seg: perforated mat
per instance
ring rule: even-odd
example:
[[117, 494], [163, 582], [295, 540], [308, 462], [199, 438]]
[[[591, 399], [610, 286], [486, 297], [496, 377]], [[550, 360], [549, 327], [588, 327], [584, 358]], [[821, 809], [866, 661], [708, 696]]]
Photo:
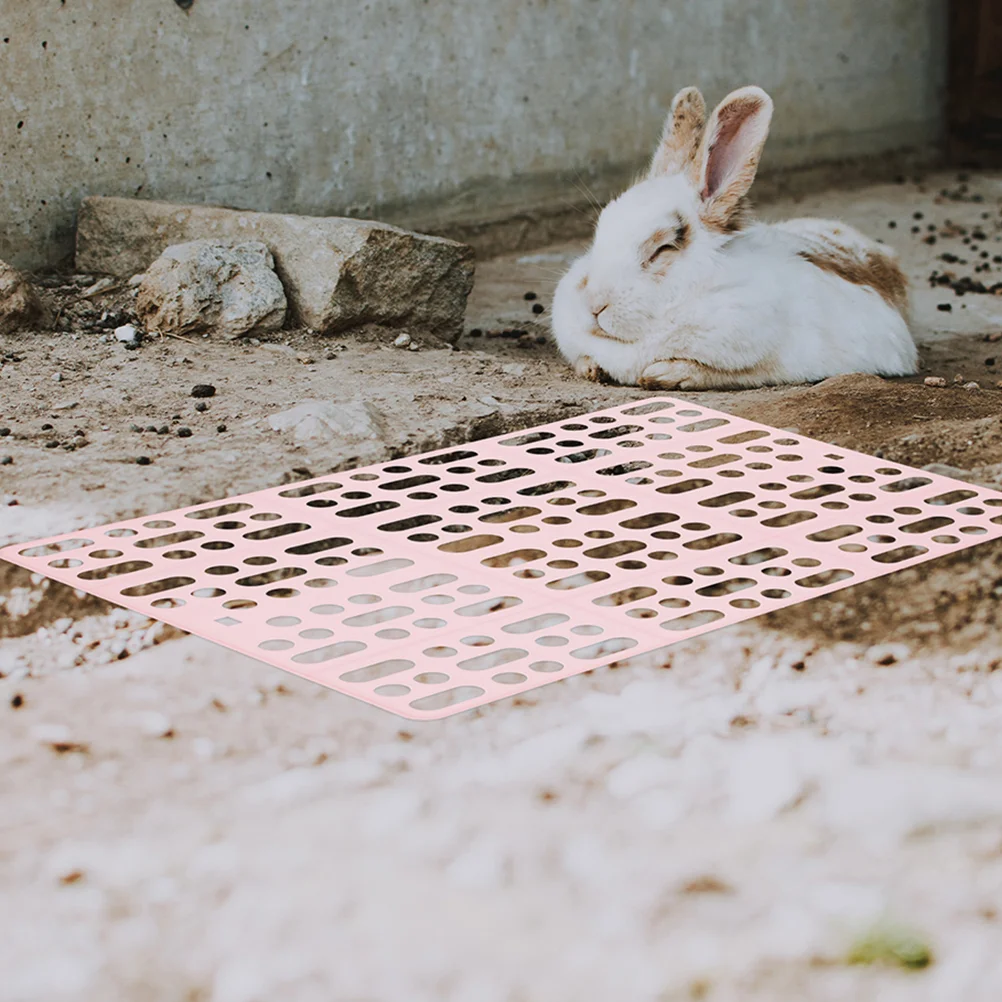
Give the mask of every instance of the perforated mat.
[[878, 576], [1002, 535], [1002, 495], [671, 399], [651, 399], [511, 435], [1, 550], [0, 557], [411, 719], [436, 719]]

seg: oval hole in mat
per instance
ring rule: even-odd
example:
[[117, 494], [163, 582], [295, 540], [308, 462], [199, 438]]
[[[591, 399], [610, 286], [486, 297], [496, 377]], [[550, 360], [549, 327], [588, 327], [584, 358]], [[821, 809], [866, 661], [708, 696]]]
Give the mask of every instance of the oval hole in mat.
[[477, 686], [465, 685], [456, 687], [436, 693], [411, 701], [409, 705], [416, 710], [431, 711], [442, 709], [465, 702], [483, 695], [485, 690]]
[[846, 569], [833, 569], [824, 571], [796, 580], [798, 586], [811, 588], [816, 587], [822, 587], [852, 578], [855, 574], [851, 571]]
[[500, 648], [478, 656], [458, 662], [458, 667], [468, 671], [479, 671], [497, 668], [509, 663], [520, 660], [528, 656], [528, 652], [518, 648]]
[[400, 672], [409, 670], [415, 667], [415, 662], [405, 659], [389, 659], [346, 672], [338, 676], [341, 680], [349, 682], [371, 682]]
[[153, 566], [150, 561], [127, 561], [120, 563], [91, 569], [78, 574], [78, 578], [82, 580], [103, 580], [128, 574], [147, 569]]
[[657, 594], [656, 589], [644, 586], [637, 586], [619, 591], [593, 600], [593, 604], [600, 606], [617, 607], [648, 598]]
[[909, 559], [923, 554], [929, 552], [926, 547], [915, 545], [908, 545], [878, 554], [872, 557], [874, 561], [882, 563], [894, 563]]
[[674, 619], [662, 622], [660, 626], [666, 630], [680, 631], [698, 628], [723, 618], [724, 613], [714, 610], [703, 610], [692, 612]]
[[570, 616], [563, 614], [551, 613], [536, 616], [506, 625], [502, 628], [503, 632], [511, 634], [521, 634], [530, 633], [553, 627], [567, 621]]
[[591, 645], [570, 651], [572, 657], [583, 660], [595, 659], [616, 654], [636, 646], [638, 642], [632, 638], [608, 638]]
[[226, 503], [228, 504], [217, 505], [209, 508], [187, 512], [186, 517], [192, 519], [212, 519], [233, 514], [251, 509], [252, 505], [245, 503]]
[[366, 649], [366, 644], [353, 641], [345, 641], [300, 653], [291, 659], [295, 662], [301, 664], [318, 664], [355, 653]]
[[478, 603], [457, 609], [455, 614], [467, 617], [478, 617], [506, 609], [515, 607], [522, 604], [522, 600], [512, 596], [490, 598]]
[[195, 583], [195, 578], [177, 576], [160, 579], [155, 581], [129, 587], [121, 591], [122, 595], [128, 597], [141, 597], [190, 585]]
[[29, 557], [37, 557], [48, 556], [67, 551], [93, 545], [93, 540], [81, 538], [74, 538], [35, 546], [19, 551], [19, 555]]

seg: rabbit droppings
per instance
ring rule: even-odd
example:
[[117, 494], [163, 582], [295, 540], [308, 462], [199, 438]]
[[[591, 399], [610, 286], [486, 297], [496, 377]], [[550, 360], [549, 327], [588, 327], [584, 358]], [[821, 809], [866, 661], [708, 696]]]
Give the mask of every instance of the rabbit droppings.
[[918, 354], [907, 324], [908, 283], [893, 252], [839, 221], [803, 218], [770, 225], [748, 221], [746, 195], [754, 179], [772, 115], [772, 99], [759, 87], [744, 87], [724, 98], [706, 123], [704, 99], [695, 87], [677, 94], [647, 175], [601, 211], [591, 248], [571, 266], [556, 288], [552, 311], [553, 334], [563, 355], [584, 378], [657, 390], [727, 388], [816, 381], [839, 374], [859, 372], [890, 376], [914, 373]]

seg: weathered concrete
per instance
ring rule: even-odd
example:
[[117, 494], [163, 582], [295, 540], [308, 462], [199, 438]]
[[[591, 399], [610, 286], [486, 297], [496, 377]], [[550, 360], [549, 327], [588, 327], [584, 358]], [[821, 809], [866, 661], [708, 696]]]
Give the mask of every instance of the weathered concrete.
[[118, 8], [100, 0], [24, 3], [5, 3], [0, 51], [0, 144], [4, 178], [0, 191], [0, 256], [23, 268], [57, 261], [71, 254], [74, 213], [84, 195], [99, 194], [220, 203], [267, 211], [368, 215], [424, 230], [510, 216], [518, 210], [556, 211], [582, 199], [574, 185], [578, 174], [600, 190], [621, 180], [650, 151], [672, 92], [689, 82], [699, 84], [711, 100], [737, 85], [755, 81], [771, 91], [778, 111], [764, 167], [796, 165], [926, 143], [940, 135], [945, 0], [847, 0], [826, 4], [789, 0], [636, 0], [629, 4], [558, 0], [530, 4], [512, 0], [464, 0], [460, 3], [321, 4], [305, 0], [195, 0], [187, 14], [170, 0]]
[[402, 325], [452, 341], [461, 334], [466, 301], [473, 284], [473, 252], [468, 246], [444, 239], [412, 233], [388, 225], [360, 220], [243, 212], [207, 206], [188, 206], [140, 200], [95, 197], [85, 199], [80, 209], [77, 236], [77, 266], [83, 270], [127, 276], [143, 270], [169, 245], [202, 239], [260, 241], [274, 254], [275, 264], [296, 318], [317, 332], [332, 333], [363, 324]]

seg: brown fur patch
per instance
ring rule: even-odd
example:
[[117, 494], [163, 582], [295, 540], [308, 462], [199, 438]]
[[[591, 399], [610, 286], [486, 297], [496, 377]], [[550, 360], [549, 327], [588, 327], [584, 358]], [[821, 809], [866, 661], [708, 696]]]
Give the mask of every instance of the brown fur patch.
[[583, 356], [576, 361], [575, 368], [576, 374], [590, 381], [608, 385], [617, 385], [615, 380], [589, 357]]
[[819, 268], [853, 284], [873, 289], [891, 306], [903, 315], [908, 308], [908, 281], [897, 262], [888, 256], [876, 251], [864, 251], [858, 254], [830, 243], [826, 248], [802, 250], [797, 253], [800, 257]]
[[673, 100], [671, 112], [665, 124], [660, 143], [649, 169], [649, 177], [680, 173], [690, 170], [697, 161], [705, 124], [705, 101], [697, 88], [689, 87], [679, 92]]
[[588, 283], [588, 277], [589, 276], [585, 275], [578, 281], [577, 285], [577, 289], [583, 291], [587, 287]]

